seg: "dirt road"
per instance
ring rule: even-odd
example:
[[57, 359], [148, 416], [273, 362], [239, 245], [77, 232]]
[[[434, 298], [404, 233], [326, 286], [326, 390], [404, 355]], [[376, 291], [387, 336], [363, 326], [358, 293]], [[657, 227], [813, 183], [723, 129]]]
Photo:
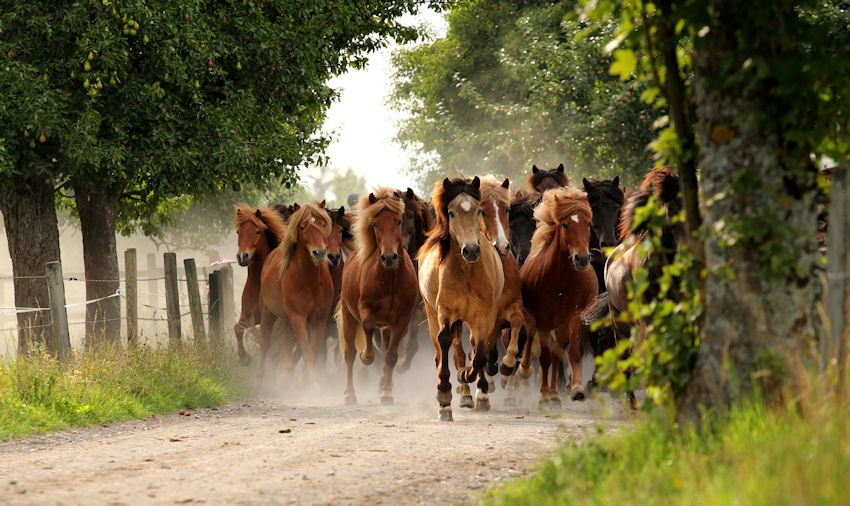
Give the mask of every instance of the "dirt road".
[[493, 398], [493, 409], [487, 414], [458, 409], [455, 395], [455, 422], [438, 422], [434, 394], [435, 374], [429, 370], [428, 379], [397, 376], [395, 406], [380, 406], [377, 401], [376, 375], [359, 381], [359, 406], [342, 406], [342, 386], [336, 392], [319, 395], [284, 396], [266, 391], [259, 398], [218, 408], [195, 411], [189, 416], [169, 415], [0, 443], [0, 504], [289, 504], [371, 504], [467, 503], [473, 501], [487, 486], [528, 473], [535, 462], [562, 438], [580, 438], [600, 424], [615, 429], [622, 424], [623, 412], [620, 402], [569, 403], [556, 413], [545, 414], [536, 408], [536, 394], [528, 392], [522, 407], [504, 407], [501, 389]]

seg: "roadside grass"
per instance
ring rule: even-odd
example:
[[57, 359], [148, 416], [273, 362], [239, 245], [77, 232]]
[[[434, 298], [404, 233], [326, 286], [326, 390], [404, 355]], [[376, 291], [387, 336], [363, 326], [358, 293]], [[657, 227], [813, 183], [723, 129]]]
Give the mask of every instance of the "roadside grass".
[[138, 418], [184, 409], [211, 407], [252, 395], [251, 383], [245, 370], [230, 355], [204, 346], [185, 346], [154, 348], [143, 346], [126, 350], [106, 350], [93, 353], [76, 353], [64, 364], [41, 352], [33, 352], [23, 357], [0, 364], [0, 439], [65, 429], [71, 427], [98, 424]]
[[850, 409], [827, 402], [809, 408], [805, 416], [793, 410], [773, 411], [758, 401], [753, 401], [734, 409], [723, 422], [714, 423], [700, 431], [686, 430], [647, 415], [639, 420], [633, 430], [615, 435], [597, 434], [586, 440], [565, 443], [541, 462], [533, 475], [489, 490], [482, 500], [487, 505], [608, 504], [722, 504], [772, 505], [850, 504]]

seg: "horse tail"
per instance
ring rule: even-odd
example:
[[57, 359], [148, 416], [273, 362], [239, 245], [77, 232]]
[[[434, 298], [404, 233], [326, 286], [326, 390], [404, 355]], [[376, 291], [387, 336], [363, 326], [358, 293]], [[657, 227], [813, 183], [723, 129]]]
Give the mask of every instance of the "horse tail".
[[[336, 323], [339, 342], [338, 346], [341, 359], [344, 363], [345, 357], [344, 355], [345, 351], [344, 334], [343, 330], [344, 326], [344, 312], [348, 310], [344, 306], [343, 298], [340, 298], [334, 312], [334, 318]], [[355, 327], [355, 349], [358, 353], [364, 351], [366, 347], [366, 338], [365, 333], [362, 327], [359, 323]]]
[[581, 319], [586, 326], [607, 316], [609, 312], [609, 296], [607, 292], [598, 295], [595, 300], [581, 315]]

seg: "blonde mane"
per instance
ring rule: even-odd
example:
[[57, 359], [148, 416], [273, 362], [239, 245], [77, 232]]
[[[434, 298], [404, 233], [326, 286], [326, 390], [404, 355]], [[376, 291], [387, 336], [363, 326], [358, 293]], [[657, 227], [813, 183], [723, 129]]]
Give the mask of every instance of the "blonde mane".
[[[372, 230], [372, 225], [375, 218], [382, 210], [387, 209], [402, 216], [404, 212], [405, 205], [400, 193], [392, 188], [386, 187], [377, 187], [373, 193], [361, 196], [358, 202], [356, 216], [354, 225], [356, 250], [361, 260], [368, 258], [377, 247], [375, 236]], [[370, 203], [370, 195], [376, 199], [375, 203]]]
[[589, 221], [592, 216], [586, 193], [579, 189], [567, 187], [549, 189], [543, 195], [542, 200], [534, 212], [534, 217], [539, 222], [532, 238], [531, 251], [528, 258], [537, 256], [553, 239], [558, 226], [574, 215], [580, 213], [585, 215]]
[[[255, 208], [245, 203], [234, 204], [235, 213], [234, 222], [237, 229], [243, 224], [250, 221], [262, 231], [270, 231], [280, 242], [286, 233], [287, 228], [285, 222], [276, 210], [266, 207]], [[260, 217], [257, 216], [257, 211], [259, 211]]]
[[310, 203], [302, 205], [289, 219], [287, 223], [286, 232], [282, 238], [279, 247], [282, 253], [280, 264], [280, 274], [282, 275], [286, 270], [298, 243], [299, 224], [309, 215], [321, 220], [325, 223], [324, 233], [326, 238], [329, 236], [332, 224], [331, 219], [327, 212], [316, 204]]
[[498, 181], [493, 175], [488, 175], [480, 178], [480, 183], [481, 201], [483, 202], [492, 198], [495, 202], [504, 204], [506, 207], [510, 207], [510, 189], [502, 186], [502, 183]]

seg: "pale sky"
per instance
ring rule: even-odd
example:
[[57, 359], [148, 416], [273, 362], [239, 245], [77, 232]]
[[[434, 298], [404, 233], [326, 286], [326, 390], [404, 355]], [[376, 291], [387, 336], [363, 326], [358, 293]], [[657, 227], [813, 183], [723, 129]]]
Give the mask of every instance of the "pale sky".
[[[395, 123], [402, 115], [385, 104], [391, 88], [391, 54], [401, 46], [393, 44], [371, 55], [367, 67], [362, 70], [353, 70], [332, 80], [330, 85], [340, 91], [340, 99], [329, 108], [324, 130], [328, 132], [334, 132], [334, 140], [328, 148], [326, 153], [330, 159], [330, 166], [344, 169], [349, 166], [356, 172], [365, 176], [369, 186], [384, 185], [402, 188], [413, 185], [412, 177], [404, 173], [409, 158], [398, 144], [393, 141], [396, 129]], [[427, 10], [414, 17], [402, 21], [409, 23], [412, 18], [414, 24], [424, 24], [429, 27], [429, 32], [438, 37], [445, 36], [446, 23], [440, 14]]]

